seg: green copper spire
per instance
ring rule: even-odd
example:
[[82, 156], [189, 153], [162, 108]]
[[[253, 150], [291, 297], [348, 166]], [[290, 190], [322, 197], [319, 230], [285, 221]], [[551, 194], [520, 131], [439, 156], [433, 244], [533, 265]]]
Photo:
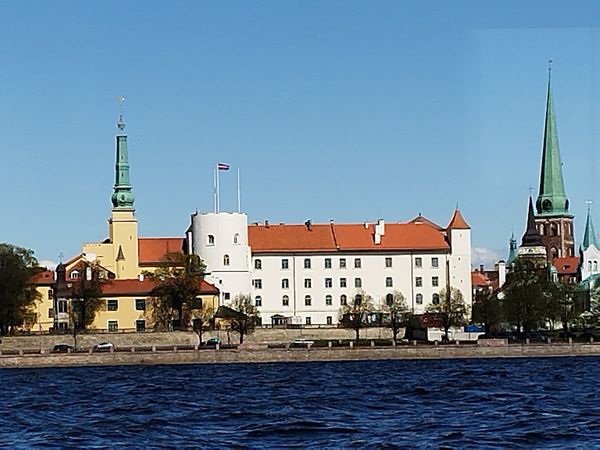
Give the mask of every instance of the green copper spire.
[[569, 202], [566, 195], [563, 178], [556, 122], [551, 85], [551, 67], [549, 67], [549, 72], [545, 126], [543, 150], [539, 194], [536, 203], [537, 215], [546, 216], [561, 215], [568, 214]]
[[598, 250], [600, 247], [598, 244], [592, 220], [591, 215], [590, 207], [588, 206], [587, 218], [586, 223], [582, 246], [582, 250], [587, 250], [593, 244]]
[[507, 261], [507, 265], [511, 265], [516, 259], [518, 257], [518, 253], [517, 240], [516, 240], [514, 235], [514, 231], [513, 230], [509, 243], [509, 255]]
[[[111, 200], [114, 208], [118, 208], [129, 209], [133, 208], [134, 200], [134, 196], [132, 192], [132, 187], [130, 183], [127, 144], [127, 137], [124, 133], [125, 126], [122, 113], [117, 124], [119, 131], [116, 137], [116, 164], [115, 168], [116, 172], [114, 190]], [[119, 97], [119, 102], [122, 106], [125, 97]]]

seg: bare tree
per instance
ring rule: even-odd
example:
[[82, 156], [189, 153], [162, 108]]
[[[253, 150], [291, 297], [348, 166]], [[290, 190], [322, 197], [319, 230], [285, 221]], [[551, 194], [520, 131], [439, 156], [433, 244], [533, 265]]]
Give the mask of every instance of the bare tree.
[[240, 337], [240, 344], [243, 344], [244, 338], [247, 335], [253, 332], [259, 317], [257, 308], [252, 303], [250, 296], [241, 294], [233, 299], [231, 306], [232, 313], [228, 318], [231, 330], [237, 332]]
[[355, 341], [358, 343], [360, 336], [360, 330], [368, 324], [370, 314], [374, 311], [373, 298], [361, 289], [356, 292], [354, 297], [349, 304], [343, 305], [340, 312], [342, 317], [342, 324], [355, 330]]
[[394, 343], [397, 343], [397, 336], [400, 328], [407, 323], [410, 312], [404, 296], [400, 291], [396, 290], [394, 292], [386, 295], [382, 302], [382, 310], [387, 315], [386, 322], [392, 330]]

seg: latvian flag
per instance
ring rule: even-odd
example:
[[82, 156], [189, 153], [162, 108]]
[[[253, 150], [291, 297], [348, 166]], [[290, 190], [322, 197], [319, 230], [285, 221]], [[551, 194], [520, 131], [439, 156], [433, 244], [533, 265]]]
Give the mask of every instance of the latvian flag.
[[217, 166], [218, 170], [222, 170], [226, 171], [229, 170], [230, 166], [229, 164], [223, 163], [218, 163]]

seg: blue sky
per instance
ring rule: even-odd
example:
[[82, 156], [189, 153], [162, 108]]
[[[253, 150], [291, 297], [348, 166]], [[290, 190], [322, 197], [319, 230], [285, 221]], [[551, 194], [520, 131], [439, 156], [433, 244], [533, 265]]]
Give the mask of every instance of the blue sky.
[[[511, 231], [520, 237], [524, 229], [528, 187], [538, 185], [544, 117], [548, 57], [553, 59], [553, 83], [565, 182], [578, 241], [582, 236], [588, 198], [598, 204], [593, 210], [600, 224], [598, 187], [600, 2], [507, 1], [503, 2], [459, 1], [128, 1], [0, 1], [0, 136], [3, 148], [3, 216], [0, 240], [31, 248], [41, 260], [56, 260], [61, 251], [68, 257], [81, 251], [81, 244], [106, 238], [114, 171], [117, 95], [124, 95], [132, 180], [141, 236], [182, 236], [192, 212], [212, 210], [212, 171], [218, 160], [242, 169], [242, 207], [252, 221], [297, 223], [306, 220], [347, 222], [408, 220], [420, 213], [445, 226], [457, 203], [471, 227], [478, 260], [505, 256]], [[221, 208], [235, 209], [235, 171], [221, 174]]]

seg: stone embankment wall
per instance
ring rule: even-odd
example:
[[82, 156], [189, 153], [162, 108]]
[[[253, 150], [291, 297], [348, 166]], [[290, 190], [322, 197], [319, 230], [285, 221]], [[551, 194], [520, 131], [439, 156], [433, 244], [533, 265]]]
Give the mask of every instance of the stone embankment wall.
[[417, 346], [405, 345], [394, 347], [378, 348], [374, 347], [356, 348], [280, 349], [266, 349], [214, 350], [210, 349], [179, 351], [137, 351], [106, 353], [41, 354], [5, 355], [0, 356], [0, 368], [12, 368], [66, 366], [101, 365], [177, 364], [216, 363], [256, 363], [279, 362], [364, 360], [404, 359], [481, 358], [514, 357], [588, 356], [600, 356], [600, 344], [541, 344], [537, 345], [478, 346], [474, 345]]
[[[116, 347], [149, 346], [197, 345], [199, 340], [197, 334], [193, 332], [176, 332], [116, 333], [81, 334], [77, 335], [77, 347], [88, 348], [102, 342], [112, 342]], [[340, 328], [275, 329], [268, 328], [261, 328], [244, 338], [247, 343], [270, 343], [274, 342], [287, 343], [297, 338], [335, 340], [354, 339], [355, 335], [353, 330]], [[0, 350], [25, 349], [51, 349], [57, 344], [65, 344], [74, 345], [73, 335], [41, 335], [2, 337], [0, 344]], [[361, 330], [360, 337], [366, 339], [392, 339], [391, 329], [379, 328], [368, 328]], [[239, 342], [239, 335], [235, 333], [228, 333], [224, 331], [208, 331], [203, 333], [203, 341], [217, 335], [225, 343], [230, 342], [234, 344]], [[404, 330], [400, 330], [399, 336], [404, 336]]]

